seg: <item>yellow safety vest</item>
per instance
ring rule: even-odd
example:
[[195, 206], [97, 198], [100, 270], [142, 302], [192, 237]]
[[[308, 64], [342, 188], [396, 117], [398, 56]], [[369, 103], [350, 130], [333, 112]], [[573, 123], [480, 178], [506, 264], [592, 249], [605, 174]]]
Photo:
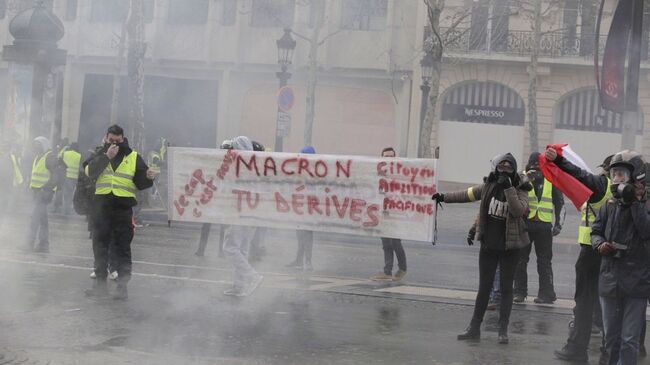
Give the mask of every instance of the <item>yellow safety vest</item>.
[[78, 177], [80, 161], [81, 157], [80, 153], [73, 150], [68, 150], [63, 153], [63, 160], [66, 166], [66, 177], [70, 179], [77, 179]]
[[157, 153], [153, 151], [149, 153], [147, 163], [149, 168], [157, 174], [160, 174], [161, 169], [160, 168], [160, 164], [159, 164], [162, 160], [161, 156]]
[[14, 171], [13, 186], [15, 187], [23, 184], [24, 180], [18, 161], [15, 156], [12, 152], [11, 157], [12, 160]]
[[581, 222], [579, 228], [579, 232], [578, 242], [579, 244], [591, 246], [591, 225], [593, 224], [600, 209], [612, 195], [610, 188], [611, 182], [608, 177], [608, 181], [605, 193], [601, 200], [595, 203], [590, 203], [586, 202], [581, 209], [582, 216], [581, 217]]
[[133, 180], [136, 170], [137, 152], [133, 151], [129, 155], [124, 157], [117, 170], [113, 170], [112, 166], [110, 162], [104, 171], [100, 175], [97, 180], [95, 195], [105, 195], [112, 194], [118, 197], [128, 197], [135, 198], [137, 188], [134, 183]]
[[34, 189], [42, 188], [45, 184], [49, 182], [51, 176], [49, 171], [46, 166], [46, 158], [50, 155], [51, 151], [47, 151], [44, 155], [39, 158], [35, 158], [33, 164], [31, 177], [30, 188], [36, 188]]
[[554, 209], [552, 198], [552, 184], [545, 178], [544, 181], [541, 199], [538, 200], [534, 189], [528, 192], [529, 200], [529, 212], [528, 219], [531, 219], [538, 215], [539, 220], [543, 222], [552, 222], [553, 215]]

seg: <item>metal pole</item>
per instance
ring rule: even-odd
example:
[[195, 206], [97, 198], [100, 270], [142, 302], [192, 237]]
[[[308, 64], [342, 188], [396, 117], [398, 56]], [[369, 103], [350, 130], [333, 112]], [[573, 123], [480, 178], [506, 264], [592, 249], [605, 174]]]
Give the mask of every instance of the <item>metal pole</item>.
[[[277, 72], [276, 75], [279, 80], [279, 87], [280, 89], [288, 84], [288, 80], [291, 78], [291, 74], [287, 72], [286, 66], [283, 66], [281, 72]], [[278, 119], [276, 117], [276, 126], [275, 149], [276, 152], [283, 152], [283, 138], [284, 137], [280, 136], [278, 127], [279, 127]], [[278, 114], [280, 111], [278, 107]]]
[[[421, 97], [420, 120], [420, 126], [419, 133], [423, 132], [422, 131], [426, 115], [428, 104], [428, 99], [429, 93], [431, 88], [428, 80], [424, 80], [420, 88], [422, 92], [421, 93]], [[421, 158], [422, 156], [422, 146], [419, 142], [418, 147], [418, 152], [417, 156]]]

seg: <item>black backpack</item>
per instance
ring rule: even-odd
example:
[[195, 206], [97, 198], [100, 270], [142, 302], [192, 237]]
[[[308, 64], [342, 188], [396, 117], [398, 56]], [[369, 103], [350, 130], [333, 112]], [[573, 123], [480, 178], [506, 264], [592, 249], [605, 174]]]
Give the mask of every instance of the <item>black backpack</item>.
[[80, 215], [86, 215], [90, 214], [92, 201], [95, 193], [95, 185], [96, 181], [92, 179], [85, 174], [84, 167], [79, 171], [76, 188], [74, 192], [73, 199], [73, 207], [76, 213]]

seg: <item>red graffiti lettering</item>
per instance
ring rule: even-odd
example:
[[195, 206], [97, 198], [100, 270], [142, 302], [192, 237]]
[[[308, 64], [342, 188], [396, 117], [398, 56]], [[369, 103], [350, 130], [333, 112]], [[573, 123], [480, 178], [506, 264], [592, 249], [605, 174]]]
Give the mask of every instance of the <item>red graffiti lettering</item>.
[[351, 168], [352, 160], [348, 160], [345, 167], [342, 165], [340, 161], [336, 161], [336, 177], [341, 177], [341, 174], [345, 175], [345, 177], [350, 178], [350, 172]]

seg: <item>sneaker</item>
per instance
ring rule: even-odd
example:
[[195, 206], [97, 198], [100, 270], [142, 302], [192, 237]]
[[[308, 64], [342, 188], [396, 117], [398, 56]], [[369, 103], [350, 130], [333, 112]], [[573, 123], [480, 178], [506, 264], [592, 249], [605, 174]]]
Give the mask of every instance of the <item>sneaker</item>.
[[391, 281], [393, 280], [393, 276], [389, 274], [381, 273], [376, 275], [375, 275], [370, 278], [371, 280], [380, 281]]
[[539, 304], [553, 304], [555, 300], [550, 299], [546, 298], [538, 297], [534, 299], [534, 303]]
[[251, 281], [244, 291], [245, 295], [249, 295], [253, 293], [258, 287], [262, 282], [264, 278], [262, 275], [257, 274]]
[[96, 279], [97, 277], [95, 271], [93, 270], [90, 275], [91, 280], [92, 279]]
[[515, 294], [513, 298], [513, 302], [516, 303], [523, 303], [525, 301], [526, 297], [525, 295], [519, 294]]
[[118, 276], [118, 272], [116, 271], [112, 271], [114, 272], [110, 272], [110, 274], [108, 276], [109, 279], [113, 280], [117, 280]]
[[223, 292], [224, 295], [230, 296], [241, 297], [246, 296], [242, 288], [236, 287], [231, 287], [233, 288], [228, 289]]
[[398, 270], [395, 274], [393, 278], [393, 281], [400, 281], [406, 276], [407, 272], [402, 270]]

